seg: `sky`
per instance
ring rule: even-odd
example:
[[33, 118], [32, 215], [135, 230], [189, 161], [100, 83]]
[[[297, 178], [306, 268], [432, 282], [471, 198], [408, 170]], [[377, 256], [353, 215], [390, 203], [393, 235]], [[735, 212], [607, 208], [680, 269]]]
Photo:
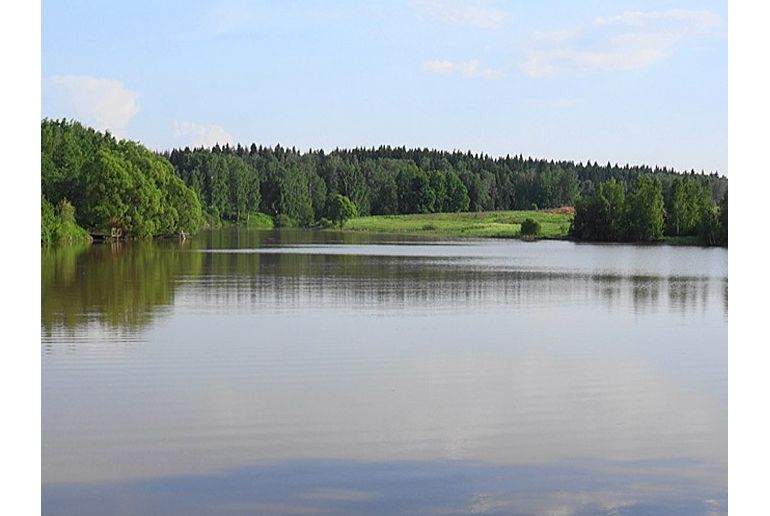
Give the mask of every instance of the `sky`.
[[251, 2], [237, 0], [177, 2], [42, 0], [42, 117], [71, 118], [157, 149], [230, 143], [294, 146], [302, 150], [386, 145], [471, 151], [494, 156], [520, 154], [540, 158], [655, 165], [727, 174], [727, 1], [589, 0], [498, 1], [474, 0], [311, 1]]

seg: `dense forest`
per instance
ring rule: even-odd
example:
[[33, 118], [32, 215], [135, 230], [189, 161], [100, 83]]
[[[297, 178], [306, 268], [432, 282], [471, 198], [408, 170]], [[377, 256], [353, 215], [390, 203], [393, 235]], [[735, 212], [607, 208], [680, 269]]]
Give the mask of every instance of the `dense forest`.
[[630, 188], [612, 178], [598, 184], [591, 194], [576, 198], [575, 214], [570, 232], [572, 237], [579, 240], [604, 241], [655, 242], [667, 237], [690, 237], [704, 245], [726, 245], [728, 238], [728, 195], [726, 190], [717, 206], [713, 196], [713, 190], [692, 176], [675, 177], [665, 193], [660, 179], [651, 175], [639, 175]]
[[[68, 224], [87, 228], [92, 232], [109, 234], [113, 227], [130, 236], [145, 237], [196, 231], [203, 223], [202, 208], [197, 194], [182, 181], [167, 160], [137, 143], [124, 140], [118, 141], [108, 133], [104, 134], [75, 122], [43, 120], [41, 131], [41, 170], [42, 196], [41, 238], [45, 243], [69, 238], [76, 239], [71, 232], [65, 237], [62, 230]], [[81, 234], [88, 234], [80, 228]]]
[[326, 154], [323, 150], [301, 152], [279, 146], [273, 148], [253, 145], [248, 148], [241, 146], [215, 146], [211, 149], [175, 149], [165, 154], [185, 182], [198, 192], [207, 210], [228, 217], [242, 213], [249, 203], [272, 215], [284, 214], [300, 224], [307, 224], [326, 216], [326, 198], [334, 193], [344, 195], [354, 203], [360, 215], [369, 215], [468, 211], [541, 209], [573, 205], [578, 197], [592, 196], [598, 184], [613, 178], [628, 190], [642, 174], [656, 177], [667, 196], [676, 178], [686, 176], [708, 190], [715, 201], [721, 200], [727, 189], [727, 179], [716, 174], [694, 173], [680, 174], [670, 169], [608, 164], [561, 162], [511, 156], [497, 158], [469, 153], [385, 147], [370, 149], [335, 150]]
[[[484, 154], [390, 147], [300, 151], [282, 147], [217, 145], [212, 148], [174, 149], [158, 155], [134, 142], [120, 141], [74, 122], [42, 120], [42, 184], [44, 211], [50, 214], [52, 207], [73, 206], [77, 223], [91, 230], [120, 226], [131, 236], [148, 236], [195, 231], [205, 220], [210, 224], [242, 221], [259, 212], [269, 214], [279, 226], [322, 226], [341, 219], [340, 206], [349, 214], [371, 215], [472, 211], [542, 209], [574, 205], [577, 209], [572, 235], [577, 239], [615, 241], [658, 240], [664, 235], [680, 236], [701, 235], [706, 243], [721, 243], [719, 202], [726, 218], [727, 179], [715, 173], [678, 173], [669, 168], [573, 162], [526, 158], [521, 155], [494, 158]], [[650, 230], [638, 218], [652, 203], [656, 208], [654, 215], [646, 215]]]

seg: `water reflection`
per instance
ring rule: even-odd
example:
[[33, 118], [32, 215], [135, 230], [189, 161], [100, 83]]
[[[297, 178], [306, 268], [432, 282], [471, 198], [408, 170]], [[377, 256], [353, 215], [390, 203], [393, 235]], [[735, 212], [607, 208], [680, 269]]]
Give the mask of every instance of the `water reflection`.
[[155, 513], [184, 514], [271, 513], [397, 513], [694, 514], [726, 512], [727, 398], [727, 283], [725, 250], [619, 246], [578, 246], [563, 242], [443, 242], [331, 233], [235, 231], [209, 231], [186, 243], [175, 241], [44, 251], [42, 264], [43, 424], [42, 453], [45, 514]]
[[[727, 311], [726, 281], [725, 277], [673, 275], [664, 266], [655, 274], [635, 274], [633, 264], [626, 274], [593, 271], [590, 264], [601, 257], [582, 258], [584, 263], [560, 263], [561, 253], [544, 253], [534, 246], [518, 248], [518, 255], [508, 256], [505, 245], [433, 245], [407, 240], [395, 245], [361, 245], [361, 235], [308, 232], [217, 231], [205, 233], [198, 239], [181, 244], [176, 242], [95, 245], [89, 248], [56, 248], [42, 251], [42, 327], [47, 336], [64, 328], [71, 330], [96, 322], [111, 328], [138, 331], [174, 306], [194, 304], [238, 311], [262, 309], [316, 309], [332, 305], [384, 310], [499, 308], [507, 310], [556, 303], [586, 303], [603, 306], [609, 310], [624, 310], [630, 303], [637, 314], [663, 309], [683, 313], [708, 309], [710, 290], [722, 301], [723, 317]], [[307, 240], [324, 239], [321, 246], [307, 247]], [[668, 291], [668, 304], [659, 302], [660, 290]], [[328, 246], [329, 239], [347, 244]], [[586, 246], [575, 246], [585, 254]], [[175, 301], [177, 295], [182, 295], [182, 303]], [[608, 248], [599, 246], [599, 255]]]
[[202, 261], [200, 254], [189, 252], [189, 247], [173, 241], [101, 244], [80, 248], [67, 246], [43, 248], [41, 259], [41, 305], [43, 333], [50, 335], [53, 329], [64, 327], [72, 329], [96, 321], [109, 327], [136, 330], [146, 326], [161, 312], [157, 309], [173, 305], [177, 277], [194, 277], [200, 274]]

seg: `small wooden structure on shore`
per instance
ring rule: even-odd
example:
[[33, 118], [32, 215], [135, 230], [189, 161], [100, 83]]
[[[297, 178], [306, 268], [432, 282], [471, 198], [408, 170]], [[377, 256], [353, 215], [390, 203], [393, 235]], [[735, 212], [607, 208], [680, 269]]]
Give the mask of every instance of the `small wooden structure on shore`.
[[123, 234], [122, 227], [112, 227], [109, 234], [105, 232], [93, 232], [89, 235], [95, 240], [100, 240], [105, 241], [112, 240], [114, 241], [123, 239]]

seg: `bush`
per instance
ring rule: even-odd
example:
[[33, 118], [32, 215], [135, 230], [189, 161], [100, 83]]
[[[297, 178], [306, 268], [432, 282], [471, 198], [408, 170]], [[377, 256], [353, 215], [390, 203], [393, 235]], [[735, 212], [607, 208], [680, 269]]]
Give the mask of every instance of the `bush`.
[[283, 228], [297, 227], [297, 222], [286, 214], [278, 214], [275, 218], [275, 226]]
[[274, 227], [274, 220], [268, 215], [264, 213], [258, 212], [247, 214], [246, 221], [246, 226], [250, 228], [254, 228], [271, 229]]
[[92, 241], [92, 238], [86, 230], [77, 224], [75, 217], [75, 208], [68, 200], [64, 199], [59, 202], [56, 208], [42, 195], [41, 212], [41, 242], [45, 244], [59, 243], [68, 244], [88, 243]]
[[53, 242], [56, 229], [58, 224], [53, 205], [43, 196], [41, 196], [41, 242], [47, 244]]
[[316, 225], [318, 228], [325, 229], [331, 228], [335, 226], [334, 222], [327, 218], [323, 217], [318, 221]]
[[526, 218], [522, 223], [521, 226], [521, 235], [526, 236], [533, 237], [541, 235], [541, 227], [540, 223], [530, 218]]

